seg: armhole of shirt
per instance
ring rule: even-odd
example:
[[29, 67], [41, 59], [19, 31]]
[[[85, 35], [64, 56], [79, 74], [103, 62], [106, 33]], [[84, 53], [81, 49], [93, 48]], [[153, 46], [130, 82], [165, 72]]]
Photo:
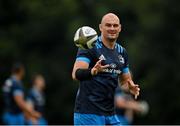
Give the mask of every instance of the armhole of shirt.
[[90, 62], [91, 62], [89, 58], [85, 57], [78, 57], [77, 56], [76, 61], [82, 61], [87, 63], [90, 64]]
[[22, 90], [18, 89], [19, 90], [15, 90], [13, 93], [13, 96], [23, 96], [23, 94]]

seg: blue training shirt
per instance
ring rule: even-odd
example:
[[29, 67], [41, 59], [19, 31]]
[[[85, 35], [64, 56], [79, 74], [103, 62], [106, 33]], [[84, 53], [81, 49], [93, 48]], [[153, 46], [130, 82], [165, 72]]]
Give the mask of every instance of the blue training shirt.
[[42, 115], [44, 113], [44, 109], [45, 101], [44, 94], [36, 89], [37, 88], [32, 88], [29, 92], [27, 97], [27, 101], [31, 103], [32, 104], [33, 104], [35, 110], [41, 113]]
[[11, 77], [5, 81], [5, 82], [3, 86], [3, 96], [5, 107], [5, 111], [9, 112], [13, 114], [18, 114], [22, 113], [22, 111], [16, 103], [14, 97], [18, 95], [24, 95], [24, 89], [22, 85], [22, 82], [16, 79], [15, 76], [13, 76]]
[[110, 115], [114, 114], [114, 97], [115, 89], [117, 86], [119, 81], [119, 75], [123, 73], [127, 73], [129, 72], [128, 63], [128, 57], [126, 51], [122, 46], [117, 43], [116, 42], [115, 47], [114, 49], [110, 49], [105, 46], [102, 42], [100, 37], [99, 37], [95, 45], [92, 49], [85, 50], [79, 49], [77, 54], [76, 61], [83, 61], [88, 63], [89, 64], [89, 68], [93, 68], [93, 67], [99, 59], [103, 60], [102, 65], [108, 64], [111, 66], [102, 72], [94, 76], [90, 79], [82, 81], [80, 81], [80, 84], [76, 99], [75, 106], [75, 112], [78, 113], [96, 114], [101, 115]]

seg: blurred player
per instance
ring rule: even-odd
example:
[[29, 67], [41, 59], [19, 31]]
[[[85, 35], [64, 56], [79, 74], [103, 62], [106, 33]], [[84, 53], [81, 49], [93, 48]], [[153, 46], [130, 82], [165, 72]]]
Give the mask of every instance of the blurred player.
[[30, 124], [43, 125], [47, 125], [47, 122], [43, 116], [44, 116], [44, 111], [45, 99], [43, 91], [45, 87], [45, 80], [43, 76], [39, 74], [35, 75], [34, 75], [32, 79], [32, 87], [29, 92], [27, 98], [27, 103], [30, 108], [35, 110], [39, 112], [40, 114], [41, 112], [41, 117], [38, 119], [35, 118], [28, 114], [26, 114], [27, 124], [28, 124], [32, 125]]
[[116, 89], [115, 98], [115, 103], [116, 109], [116, 113], [122, 125], [131, 125], [133, 122], [134, 114], [146, 115], [148, 113], [149, 107], [146, 101], [135, 101], [132, 96], [133, 95], [129, 94], [125, 88], [121, 89], [119, 87]]
[[121, 26], [119, 18], [113, 13], [109, 13], [104, 15], [101, 22], [99, 26], [101, 33], [101, 35], [98, 39], [95, 45], [92, 49], [85, 50], [79, 49], [77, 55], [72, 74], [73, 80], [80, 80], [80, 86], [77, 95], [75, 104], [74, 123], [76, 125], [117, 125], [121, 123], [115, 114], [114, 102], [114, 98], [115, 88], [117, 87], [119, 78], [121, 79], [121, 85], [127, 84], [131, 93], [137, 97], [139, 94], [139, 87], [132, 81], [128, 66], [128, 59], [126, 51], [123, 47], [116, 42], [117, 39], [121, 30]]
[[21, 81], [24, 75], [25, 71], [24, 67], [22, 64], [18, 63], [16, 65], [15, 63], [12, 69], [12, 73], [11, 77], [6, 80], [4, 85], [3, 88], [3, 94], [5, 106], [5, 110], [3, 116], [3, 120], [4, 124], [9, 125], [22, 125], [26, 122], [25, 121], [23, 113], [25, 112], [29, 114], [35, 118], [39, 118], [40, 116], [41, 115], [37, 112], [33, 110], [30, 110], [26, 104], [26, 102], [24, 99], [24, 90], [23, 86], [22, 81]]

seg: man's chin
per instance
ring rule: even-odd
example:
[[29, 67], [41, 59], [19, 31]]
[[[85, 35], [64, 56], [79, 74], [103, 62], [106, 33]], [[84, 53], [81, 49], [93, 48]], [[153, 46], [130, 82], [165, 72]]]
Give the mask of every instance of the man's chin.
[[108, 39], [110, 42], [114, 42], [117, 38], [118, 37], [108, 37]]

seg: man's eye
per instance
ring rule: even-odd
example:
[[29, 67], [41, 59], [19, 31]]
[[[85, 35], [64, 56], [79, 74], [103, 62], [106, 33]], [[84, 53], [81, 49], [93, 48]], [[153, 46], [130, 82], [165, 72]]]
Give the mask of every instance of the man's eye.
[[111, 27], [111, 24], [106, 24], [107, 27]]
[[118, 24], [106, 24], [107, 27], [112, 27], [112, 25], [115, 29], [116, 28], [120, 25]]
[[118, 27], [119, 25], [118, 24], [114, 24], [113, 27]]

